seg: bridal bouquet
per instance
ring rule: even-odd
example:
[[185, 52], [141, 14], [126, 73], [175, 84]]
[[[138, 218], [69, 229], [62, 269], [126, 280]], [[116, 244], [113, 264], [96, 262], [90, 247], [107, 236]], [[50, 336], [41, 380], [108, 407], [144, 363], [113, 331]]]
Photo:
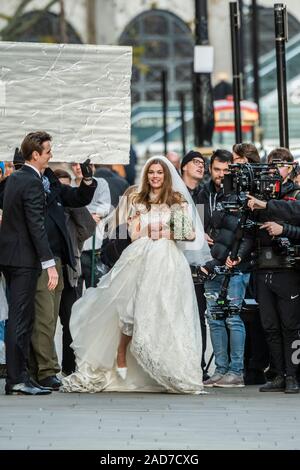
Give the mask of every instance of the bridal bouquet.
[[194, 240], [194, 231], [191, 217], [190, 217], [185, 208], [179, 205], [174, 205], [171, 209], [171, 214], [169, 223], [170, 229], [173, 234], [175, 240]]

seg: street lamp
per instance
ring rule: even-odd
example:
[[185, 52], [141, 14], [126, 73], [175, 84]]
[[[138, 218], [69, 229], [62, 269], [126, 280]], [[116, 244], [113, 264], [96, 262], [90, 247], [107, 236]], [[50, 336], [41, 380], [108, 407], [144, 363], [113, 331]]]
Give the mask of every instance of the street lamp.
[[279, 121], [280, 147], [289, 148], [288, 110], [287, 105], [287, 94], [286, 71], [285, 43], [288, 39], [287, 26], [287, 13], [286, 6], [282, 4], [275, 4], [274, 7], [275, 31], [276, 54], [277, 74], [278, 107]]
[[[199, 147], [212, 145], [212, 138], [214, 126], [214, 117], [213, 98], [210, 73], [196, 73], [194, 70], [193, 77], [193, 99], [194, 125], [195, 145]], [[207, 4], [207, 0], [195, 0], [195, 46], [208, 45], [208, 27]]]

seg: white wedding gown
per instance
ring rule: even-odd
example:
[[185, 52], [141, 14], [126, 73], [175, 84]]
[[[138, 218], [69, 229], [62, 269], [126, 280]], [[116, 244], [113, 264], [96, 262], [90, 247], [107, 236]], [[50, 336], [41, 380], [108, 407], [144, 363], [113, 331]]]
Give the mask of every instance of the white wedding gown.
[[[81, 299], [76, 302], [72, 311], [70, 326], [77, 367], [76, 372], [63, 379], [62, 391], [67, 392], [134, 391], [186, 393], [196, 394], [203, 393], [201, 363], [201, 332], [196, 298], [189, 265], [182, 251], [177, 247], [176, 242], [166, 239], [155, 240], [146, 237], [138, 239], [126, 248], [112, 270], [103, 277], [96, 288], [89, 288]], [[126, 380], [122, 380], [116, 373], [116, 357], [121, 331], [125, 333], [133, 329], [132, 339], [127, 349], [127, 360], [128, 372]], [[139, 215], [141, 227], [149, 225], [149, 213]], [[170, 217], [170, 209], [159, 215], [167, 223]], [[151, 223], [157, 216], [156, 211], [151, 211]]]

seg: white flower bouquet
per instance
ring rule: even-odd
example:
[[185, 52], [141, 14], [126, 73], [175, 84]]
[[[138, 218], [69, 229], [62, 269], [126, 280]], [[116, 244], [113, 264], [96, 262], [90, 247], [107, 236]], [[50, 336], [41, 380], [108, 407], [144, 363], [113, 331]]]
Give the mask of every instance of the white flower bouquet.
[[188, 213], [186, 208], [180, 205], [176, 205], [171, 208], [171, 214], [169, 223], [170, 229], [173, 234], [173, 240], [189, 241], [193, 240], [195, 235], [192, 220]]

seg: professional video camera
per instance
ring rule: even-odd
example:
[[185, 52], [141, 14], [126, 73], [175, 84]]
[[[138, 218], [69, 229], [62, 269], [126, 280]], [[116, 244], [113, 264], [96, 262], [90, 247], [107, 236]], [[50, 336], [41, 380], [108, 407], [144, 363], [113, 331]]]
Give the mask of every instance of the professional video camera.
[[[251, 194], [257, 198], [266, 200], [278, 198], [280, 194], [282, 178], [279, 171], [281, 162], [274, 162], [270, 164], [233, 164], [229, 165], [229, 174], [224, 176], [223, 185], [224, 192], [227, 198], [220, 203], [218, 209], [236, 213], [239, 218], [235, 241], [231, 251], [231, 259], [236, 259], [245, 229], [249, 228], [254, 223], [249, 219], [250, 210], [248, 206], [248, 201], [247, 194]], [[240, 309], [232, 300], [228, 299], [228, 289], [231, 276], [238, 275], [238, 269], [231, 269], [226, 267], [218, 268], [217, 274], [224, 274], [224, 280], [214, 306], [210, 309], [212, 316], [216, 319], [224, 319], [229, 316], [240, 314]]]
[[[236, 259], [241, 241], [243, 237], [244, 230], [256, 223], [249, 219], [250, 210], [248, 204], [247, 194], [263, 200], [278, 199], [281, 192], [282, 178], [279, 171], [280, 167], [293, 165], [294, 169], [294, 174], [298, 169], [298, 164], [273, 160], [270, 164], [233, 164], [229, 165], [229, 174], [224, 177], [223, 184], [224, 194], [229, 196], [219, 204], [217, 209], [236, 213], [239, 218], [235, 241], [230, 256], [232, 260]], [[216, 319], [224, 319], [229, 316], [240, 314], [240, 309], [232, 300], [228, 299], [228, 288], [231, 276], [240, 274], [237, 269], [228, 268], [225, 266], [216, 269], [216, 274], [220, 274], [224, 275], [224, 280], [214, 306], [210, 309], [212, 316]], [[290, 245], [286, 250], [291, 260], [295, 255], [295, 247]], [[299, 247], [299, 256], [300, 254], [300, 245]]]
[[280, 194], [282, 178], [279, 172], [279, 167], [289, 165], [285, 162], [274, 161], [269, 164], [233, 164], [229, 165], [229, 174], [225, 175], [223, 183], [224, 193], [227, 194], [235, 194], [242, 201], [246, 199], [246, 192], [257, 198], [266, 200], [278, 198]]

